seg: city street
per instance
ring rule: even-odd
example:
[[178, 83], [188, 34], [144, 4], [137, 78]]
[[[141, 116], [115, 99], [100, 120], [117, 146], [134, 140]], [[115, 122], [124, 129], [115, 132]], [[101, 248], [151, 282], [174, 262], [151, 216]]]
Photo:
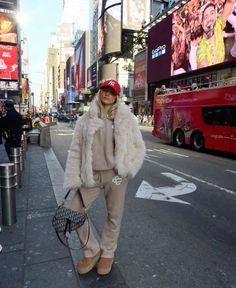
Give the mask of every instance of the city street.
[[[156, 288], [186, 288], [190, 287], [207, 288], [236, 288], [236, 212], [236, 187], [235, 176], [236, 172], [235, 157], [213, 153], [199, 153], [186, 149], [182, 149], [161, 143], [151, 135], [151, 128], [143, 127], [142, 132], [147, 146], [147, 155], [143, 167], [135, 179], [129, 182], [126, 200], [125, 210], [114, 267], [110, 275], [103, 278], [98, 277], [95, 271], [80, 277], [81, 287], [105, 287]], [[67, 155], [73, 132], [67, 123], [58, 123], [58, 125], [51, 128], [52, 148], [62, 167], [64, 170]], [[104, 216], [102, 199], [98, 199], [90, 211], [91, 220], [99, 236], [102, 228]]]

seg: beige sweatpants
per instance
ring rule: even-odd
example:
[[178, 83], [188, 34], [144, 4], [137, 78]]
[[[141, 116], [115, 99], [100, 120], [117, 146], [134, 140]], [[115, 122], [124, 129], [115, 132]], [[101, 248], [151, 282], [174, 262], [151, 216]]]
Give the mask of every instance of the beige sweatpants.
[[[87, 245], [83, 248], [85, 257], [89, 257], [94, 256], [101, 248], [101, 257], [112, 258], [114, 257], [114, 253], [117, 247], [117, 243], [118, 239], [123, 212], [126, 188], [127, 188], [128, 180], [126, 179], [122, 179], [121, 185], [117, 185], [112, 182], [112, 178], [116, 175], [114, 170], [108, 170], [104, 171], [100, 171], [95, 173], [94, 178], [96, 182], [95, 187], [89, 188], [81, 187], [80, 190], [86, 207], [89, 208], [90, 206], [103, 191], [106, 205], [107, 215], [99, 244], [98, 240], [94, 236], [91, 226], [90, 227], [90, 234], [89, 239]], [[78, 235], [82, 243], [86, 243], [88, 235], [88, 225], [87, 220], [84, 225], [77, 230]], [[74, 194], [71, 205], [71, 209], [78, 211], [81, 211], [82, 207], [80, 199], [77, 192]]]

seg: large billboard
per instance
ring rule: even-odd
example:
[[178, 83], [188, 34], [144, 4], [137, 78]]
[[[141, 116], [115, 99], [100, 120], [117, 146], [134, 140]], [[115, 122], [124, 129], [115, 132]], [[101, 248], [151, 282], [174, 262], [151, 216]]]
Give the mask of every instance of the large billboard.
[[29, 66], [28, 49], [28, 40], [25, 36], [22, 41], [21, 39], [21, 63], [22, 67], [21, 65], [22, 74], [27, 75], [28, 75], [29, 71]]
[[77, 95], [78, 97], [81, 91], [81, 90], [85, 88], [85, 32], [80, 39], [78, 43], [75, 48], [74, 61], [74, 85], [76, 97]]
[[122, 23], [123, 29], [137, 30], [141, 29], [143, 24], [148, 23], [149, 23], [150, 15], [150, 1], [140, 0], [123, 0], [123, 12]]
[[[236, 57], [236, 4], [228, 0], [214, 1], [206, 1], [192, 0], [187, 3], [154, 27], [150, 29], [149, 34], [148, 59], [148, 68], [153, 71], [149, 71], [148, 82], [154, 82], [168, 77], [185, 73], [214, 65], [235, 61]], [[166, 50], [161, 47], [166, 44]], [[164, 70], [162, 73], [158, 70]], [[168, 46], [171, 42], [171, 47]], [[162, 61], [165, 57], [165, 62]]]
[[16, 46], [4, 45], [0, 45], [0, 79], [14, 80], [18, 80], [18, 61], [17, 48]]
[[[149, 83], [153, 82], [170, 77], [171, 49], [171, 38], [172, 20], [172, 16], [170, 15], [161, 22], [155, 26], [150, 29], [148, 35], [148, 55], [147, 68], [148, 66], [147, 73], [147, 82]], [[165, 33], [162, 32], [165, 31]]]
[[90, 88], [92, 87], [95, 88], [97, 87], [97, 62], [94, 63], [94, 64], [87, 69], [87, 87]]
[[22, 99], [23, 101], [27, 101], [29, 98], [29, 91], [28, 78], [24, 78], [20, 79], [22, 80]]
[[108, 54], [121, 51], [121, 0], [98, 0], [98, 57], [101, 58], [105, 55]]
[[136, 55], [135, 54], [134, 65], [134, 101], [143, 101], [147, 99], [145, 99], [146, 93], [146, 68], [146, 64], [147, 52], [148, 51], [144, 50]]
[[15, 11], [4, 9], [0, 9], [0, 42], [9, 43], [17, 43], [17, 33], [16, 16]]

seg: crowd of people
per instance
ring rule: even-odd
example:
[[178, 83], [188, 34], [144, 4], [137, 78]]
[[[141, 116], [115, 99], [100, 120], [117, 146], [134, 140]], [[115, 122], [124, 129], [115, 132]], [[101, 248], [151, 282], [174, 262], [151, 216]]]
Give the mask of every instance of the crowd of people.
[[[190, 0], [189, 2], [176, 12], [174, 13], [172, 31], [173, 29], [172, 40], [172, 68], [171, 75], [177, 75], [189, 71], [228, 61], [234, 59], [236, 55], [236, 12], [235, 14], [236, 7], [235, 0]], [[225, 44], [226, 38], [231, 38], [233, 37], [230, 52], [226, 54]], [[230, 23], [232, 33], [227, 33], [231, 30], [225, 30], [227, 22]]]
[[144, 126], [148, 126], [152, 127], [153, 125], [153, 120], [154, 122], [153, 115], [149, 114], [137, 114], [136, 117], [139, 125]]

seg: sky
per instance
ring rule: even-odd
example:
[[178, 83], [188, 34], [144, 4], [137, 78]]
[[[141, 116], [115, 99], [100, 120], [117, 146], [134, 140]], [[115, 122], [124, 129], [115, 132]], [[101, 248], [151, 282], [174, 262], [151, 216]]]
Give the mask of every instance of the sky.
[[47, 57], [47, 49], [49, 45], [50, 41], [50, 33], [56, 31], [56, 27], [59, 22], [61, 18], [62, 10], [62, 4], [63, 0], [21, 0], [21, 11], [23, 15], [23, 20], [21, 24], [22, 36], [28, 38], [29, 69], [29, 77], [31, 89], [31, 92], [34, 92], [36, 103], [38, 102], [40, 90], [40, 87], [43, 82], [43, 73]]

